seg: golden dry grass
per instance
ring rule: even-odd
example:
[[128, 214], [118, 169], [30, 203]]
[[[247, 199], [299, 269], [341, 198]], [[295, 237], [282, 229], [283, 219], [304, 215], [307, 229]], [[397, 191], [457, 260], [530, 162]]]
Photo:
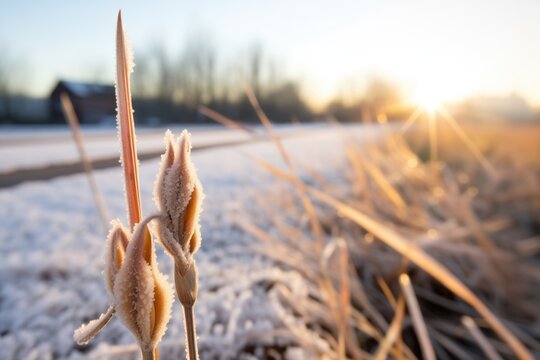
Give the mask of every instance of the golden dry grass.
[[[308, 182], [314, 186], [297, 186], [298, 176], [261, 161], [260, 166], [295, 186], [299, 194], [297, 203], [284, 198], [272, 207], [260, 202], [273, 226], [272, 236], [253, 224], [239, 223], [244, 229], [263, 241], [256, 249], [288, 268], [297, 269], [313, 286], [309, 296], [298, 299], [284, 286], [279, 287], [284, 306], [308, 323], [308, 329], [290, 328], [304, 346], [309, 338], [326, 340], [331, 349], [322, 350], [311, 344], [319, 356], [334, 358], [384, 358], [388, 352], [392, 358], [410, 359], [417, 358], [478, 358], [484, 356], [486, 345], [500, 356], [527, 359], [540, 350], [539, 334], [537, 330], [540, 282], [538, 260], [538, 233], [540, 202], [540, 173], [538, 137], [540, 130], [537, 126], [467, 126], [464, 131], [472, 141], [468, 146], [446, 126], [439, 124], [437, 135], [438, 162], [429, 162], [429, 143], [420, 129], [409, 134], [407, 140], [392, 132], [380, 141], [362, 145], [343, 131], [349, 166], [341, 170], [344, 178], [339, 184], [324, 180], [324, 174], [313, 175]], [[338, 238], [344, 239], [348, 253], [348, 284], [350, 296], [335, 297], [344, 279], [337, 267], [320, 266], [320, 259], [326, 257], [316, 244], [316, 237], [300, 219], [304, 217], [305, 191], [315, 205], [316, 221], [320, 222], [327, 248]], [[474, 324], [481, 324], [486, 334], [484, 343], [472, 342], [461, 320], [462, 316], [475, 317]], [[399, 285], [399, 274], [409, 274], [410, 280], [404, 296]], [[401, 315], [402, 301], [395, 298], [407, 297], [408, 313]], [[343, 331], [341, 309], [351, 308]], [[279, 149], [290, 169], [290, 155]], [[322, 316], [323, 311], [332, 314], [330, 318]]]

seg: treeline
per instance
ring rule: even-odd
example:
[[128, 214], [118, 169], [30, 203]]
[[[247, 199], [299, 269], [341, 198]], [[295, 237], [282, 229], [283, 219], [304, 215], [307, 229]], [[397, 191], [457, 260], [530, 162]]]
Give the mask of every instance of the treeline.
[[341, 91], [323, 110], [315, 111], [304, 94], [302, 80], [287, 75], [280, 62], [273, 57], [259, 44], [255, 44], [238, 54], [236, 58], [228, 62], [223, 62], [212, 42], [204, 38], [191, 39], [178, 55], [170, 55], [162, 44], [157, 43], [136, 52], [136, 65], [132, 80], [132, 86], [138, 117], [150, 122], [188, 120], [203, 121], [207, 120], [196, 111], [200, 105], [205, 105], [227, 116], [247, 122], [256, 120], [256, 116], [245, 94], [244, 81], [250, 86], [267, 114], [276, 122], [315, 121], [331, 115], [342, 121], [356, 121], [368, 118], [373, 118], [380, 112], [399, 102], [400, 96], [395, 87], [381, 79], [372, 79], [365, 90], [355, 97]]
[[156, 44], [136, 53], [136, 65], [132, 80], [132, 87], [139, 117], [149, 119], [158, 118], [162, 121], [170, 121], [174, 119], [187, 119], [203, 120], [196, 110], [201, 105], [205, 105], [231, 117], [245, 121], [255, 120], [255, 115], [248, 102], [243, 85], [244, 80], [249, 85], [267, 112], [279, 122], [289, 121], [291, 117], [306, 119], [313, 119], [313, 114], [302, 94], [300, 82], [283, 74], [277, 61], [267, 54], [261, 45], [255, 44], [238, 54], [237, 58], [227, 63], [220, 60], [216, 48], [211, 41], [198, 38], [190, 41], [177, 56], [170, 55], [162, 44]]
[[[187, 41], [182, 50], [172, 55], [163, 43], [157, 42], [136, 51], [135, 70], [132, 76], [132, 85], [134, 104], [138, 121], [149, 123], [210, 121], [196, 111], [200, 105], [205, 105], [229, 117], [247, 122], [258, 120], [245, 94], [244, 82], [250, 86], [267, 114], [276, 122], [316, 121], [331, 116], [341, 121], [354, 121], [374, 119], [379, 112], [385, 112], [400, 101], [399, 93], [393, 85], [380, 79], [373, 79], [367, 82], [367, 86], [340, 89], [326, 107], [316, 109], [311, 106], [305, 93], [305, 86], [302, 80], [287, 73], [282, 59], [275, 58], [260, 44], [251, 45], [228, 60], [219, 54], [214, 43], [208, 38], [197, 36]], [[35, 99], [25, 96], [24, 84], [31, 84], [26, 77], [28, 64], [23, 69], [19, 62], [8, 56], [9, 51], [0, 56], [0, 122], [23, 121], [27, 118], [44, 118], [47, 106], [44, 99]], [[109, 78], [108, 70], [101, 68], [95, 75], [91, 72], [85, 80], [100, 82]], [[321, 69], [321, 71], [332, 71], [332, 69]]]

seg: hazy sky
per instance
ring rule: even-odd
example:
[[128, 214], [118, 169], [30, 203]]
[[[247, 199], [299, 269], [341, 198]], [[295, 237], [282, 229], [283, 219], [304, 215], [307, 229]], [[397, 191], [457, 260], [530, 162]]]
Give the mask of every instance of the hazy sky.
[[104, 80], [113, 79], [114, 43], [115, 22], [118, 9], [122, 8], [125, 25], [135, 49], [135, 63], [138, 49], [161, 40], [172, 55], [181, 50], [186, 38], [197, 33], [209, 34], [216, 45], [221, 58], [232, 58], [255, 42], [262, 43], [266, 52], [278, 57], [286, 72], [303, 81], [305, 92], [315, 101], [324, 102], [338, 89], [358, 83], [360, 87], [368, 75], [376, 74], [397, 82], [412, 100], [433, 95], [446, 101], [477, 94], [503, 95], [516, 91], [534, 104], [540, 105], [540, 1], [406, 1], [250, 1], [246, 0], [166, 1], [60, 1], [56, 0], [38, 1], [19, 0], [0, 2], [0, 56], [4, 53], [19, 63], [27, 73], [26, 86], [35, 95], [47, 95], [57, 78], [86, 79], [99, 73]]

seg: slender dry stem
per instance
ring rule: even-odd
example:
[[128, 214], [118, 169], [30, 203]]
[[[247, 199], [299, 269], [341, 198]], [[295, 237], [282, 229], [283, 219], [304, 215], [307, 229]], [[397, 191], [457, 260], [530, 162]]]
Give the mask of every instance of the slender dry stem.
[[141, 351], [142, 359], [143, 360], [155, 360], [156, 358], [154, 357], [155, 351], [151, 350], [147, 351]]
[[489, 341], [480, 330], [473, 319], [467, 316], [462, 316], [462, 322], [472, 336], [480, 347], [486, 356], [490, 360], [502, 360], [502, 357], [500, 356], [489, 342]]
[[229, 118], [205, 106], [202, 105], [198, 107], [199, 114], [200, 113], [213, 120], [223, 125], [232, 129], [238, 129], [246, 132], [250, 134], [256, 133], [250, 128], [239, 122]]
[[376, 360], [382, 360], [387, 358], [387, 355], [393, 345], [397, 340], [400, 334], [404, 315], [404, 310], [405, 308], [403, 298], [400, 296], [398, 300], [395, 314], [391, 324], [384, 338], [380, 343], [379, 348], [374, 358]]
[[274, 130], [271, 122], [262, 109], [252, 89], [247, 82], [244, 82], [244, 87], [249, 100], [261, 122], [269, 133], [275, 144], [292, 177], [293, 181], [292, 183], [298, 190], [302, 202], [311, 223], [312, 232], [317, 242], [319, 250], [322, 250], [323, 242], [322, 229], [318, 219], [312, 202], [306, 192], [305, 187], [293, 165], [291, 158], [288, 154], [280, 138]]
[[185, 325], [187, 345], [186, 346], [187, 358], [190, 360], [198, 360], [198, 353], [196, 333], [195, 322], [194, 310], [194, 306], [183, 306], [183, 310]]
[[428, 334], [427, 328], [425, 323], [413, 288], [409, 276], [403, 273], [400, 277], [400, 284], [406, 300], [409, 312], [410, 312], [414, 328], [419, 341], [424, 359], [429, 360], [434, 360], [436, 359], [434, 350]]
[[94, 175], [92, 163], [88, 157], [85, 149], [83, 137], [80, 128], [79, 121], [69, 96], [65, 93], [61, 93], [60, 97], [63, 111], [72, 132], [73, 137], [90, 186], [94, 199], [100, 218], [105, 234], [108, 234], [109, 224], [109, 218], [103, 197], [97, 185]]

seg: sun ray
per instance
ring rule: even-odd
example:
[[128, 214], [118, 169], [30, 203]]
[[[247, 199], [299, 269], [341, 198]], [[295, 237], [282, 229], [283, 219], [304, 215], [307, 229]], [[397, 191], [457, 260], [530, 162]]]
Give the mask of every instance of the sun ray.
[[439, 111], [440, 113], [450, 125], [459, 137], [469, 149], [477, 159], [487, 172], [496, 177], [497, 172], [493, 166], [489, 161], [481, 152], [471, 139], [466, 133], [456, 120], [444, 106], [442, 106]]
[[423, 111], [423, 110], [420, 106], [415, 109], [415, 110], [409, 117], [401, 128], [400, 130], [400, 134], [403, 135], [416, 121], [419, 118]]

